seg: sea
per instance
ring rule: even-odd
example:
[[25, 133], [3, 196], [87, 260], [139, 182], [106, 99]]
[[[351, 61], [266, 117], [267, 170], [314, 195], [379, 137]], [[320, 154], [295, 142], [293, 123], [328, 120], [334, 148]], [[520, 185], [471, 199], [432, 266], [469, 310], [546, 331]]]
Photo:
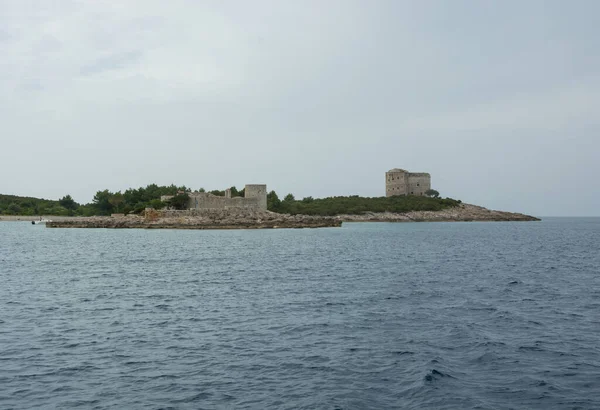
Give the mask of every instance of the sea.
[[341, 228], [207, 231], [162, 230], [53, 229], [24, 222], [0, 222], [0, 409], [596, 409], [600, 408], [600, 218], [547, 218], [540, 222], [393, 223], [344, 223]]

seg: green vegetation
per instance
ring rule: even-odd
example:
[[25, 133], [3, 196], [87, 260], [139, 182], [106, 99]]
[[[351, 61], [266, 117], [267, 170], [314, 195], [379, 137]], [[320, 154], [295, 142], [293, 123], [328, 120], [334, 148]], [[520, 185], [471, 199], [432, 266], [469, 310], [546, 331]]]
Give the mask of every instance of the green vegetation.
[[367, 212], [394, 212], [425, 211], [436, 211], [460, 205], [461, 201], [448, 198], [444, 199], [420, 196], [367, 197], [351, 196], [343, 197], [343, 196], [318, 199], [307, 197], [301, 200], [295, 200], [293, 195], [288, 193], [282, 202], [272, 190], [267, 197], [267, 205], [269, 210], [281, 213], [328, 216], [344, 214], [363, 214]]
[[440, 194], [439, 193], [437, 190], [432, 189], [428, 189], [424, 194], [429, 197], [431, 197], [438, 198]]
[[[234, 186], [233, 186], [229, 188], [231, 192], [231, 197], [244, 197], [245, 192], [245, 188], [238, 191], [236, 187]], [[217, 196], [225, 196], [225, 190], [213, 190], [208, 192], [211, 194]], [[206, 192], [202, 189], [200, 189], [200, 192]]]
[[176, 195], [180, 192], [187, 193], [192, 190], [184, 186], [159, 186], [154, 184], [136, 189], [129, 189], [123, 192], [112, 192], [108, 190], [99, 191], [95, 194], [92, 202], [84, 205], [76, 203], [69, 194], [57, 201], [36, 198], [7, 195], [0, 195], [0, 214], [9, 215], [25, 215], [29, 216], [38, 215], [77, 216], [109, 215], [113, 213], [140, 213], [147, 207], [158, 209], [164, 208], [168, 204], [161, 202], [160, 197], [164, 195]]
[[[168, 206], [178, 209], [185, 209], [188, 202], [191, 189], [184, 186], [160, 186], [152, 184], [138, 189], [129, 189], [123, 192], [112, 192], [106, 189], [96, 193], [91, 203], [83, 205], [76, 203], [70, 195], [66, 195], [57, 201], [36, 198], [0, 195], [0, 215], [53, 215], [66, 216], [73, 215], [82, 216], [109, 215], [113, 213], [140, 213], [147, 207], [158, 209]], [[274, 190], [267, 195], [267, 209], [279, 213], [330, 216], [344, 214], [362, 214], [368, 212], [398, 212], [421, 211], [436, 211], [460, 205], [461, 201], [448, 198], [439, 198], [439, 191], [429, 190], [425, 196], [363, 197], [356, 196], [319, 198], [307, 197], [297, 201], [293, 194], [287, 194], [281, 201]], [[231, 187], [231, 196], [244, 196], [244, 191]], [[162, 202], [159, 198], [165, 195], [174, 196], [168, 202]], [[209, 191], [215, 195], [224, 196], [225, 191]]]
[[57, 201], [27, 197], [22, 197], [10, 195], [0, 195], [0, 214], [7, 215], [19, 215], [32, 216], [45, 214], [46, 215], [58, 215], [63, 216], [74, 215], [74, 209], [80, 206], [73, 201], [71, 204], [72, 198], [68, 195], [61, 200]]
[[174, 185], [166, 186], [159, 186], [155, 184], [150, 185], [136, 189], [129, 189], [121, 193], [120, 191], [115, 193], [106, 190], [97, 192], [93, 199], [93, 202], [82, 207], [81, 215], [109, 215], [112, 213], [140, 213], [147, 207], [158, 209], [163, 208], [169, 204], [161, 202], [160, 197], [167, 195], [177, 196], [174, 203], [179, 207], [181, 202], [191, 190], [183, 185], [179, 187]]
[[190, 197], [189, 197], [188, 193], [184, 192], [185, 193], [179, 193], [169, 200], [168, 201], [168, 205], [173, 208], [179, 210], [184, 210], [187, 208], [189, 201]]

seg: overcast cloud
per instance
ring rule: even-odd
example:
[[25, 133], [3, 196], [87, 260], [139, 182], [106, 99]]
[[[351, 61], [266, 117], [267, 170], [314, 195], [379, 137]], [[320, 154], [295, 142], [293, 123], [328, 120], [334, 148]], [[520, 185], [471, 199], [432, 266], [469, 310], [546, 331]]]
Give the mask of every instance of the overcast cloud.
[[541, 215], [600, 215], [600, 192], [596, 178], [600, 177], [600, 2], [595, 0], [399, 1], [306, 0], [238, 1], [52, 1], [0, 0], [0, 193], [56, 199], [68, 193], [78, 202], [90, 202], [96, 190], [109, 189], [115, 191], [155, 183], [214, 189], [260, 182], [282, 195], [292, 191], [297, 197], [343, 195], [384, 196], [384, 172], [395, 167], [432, 174], [432, 186], [444, 195], [492, 208]]

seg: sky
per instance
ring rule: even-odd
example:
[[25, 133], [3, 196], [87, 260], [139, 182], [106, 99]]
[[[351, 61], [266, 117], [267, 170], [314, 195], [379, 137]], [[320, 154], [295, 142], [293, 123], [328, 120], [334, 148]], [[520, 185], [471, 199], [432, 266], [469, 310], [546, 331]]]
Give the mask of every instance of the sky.
[[600, 216], [600, 2], [593, 0], [469, 0], [436, 1], [368, 0], [138, 1], [0, 0], [0, 193], [57, 199], [69, 193], [77, 202], [89, 203], [98, 190], [119, 191], [152, 183], [214, 189], [262, 183], [282, 196], [291, 192], [298, 198], [346, 195], [385, 196], [385, 172], [393, 167], [432, 174], [432, 187], [445, 196], [490, 208], [546, 216]]

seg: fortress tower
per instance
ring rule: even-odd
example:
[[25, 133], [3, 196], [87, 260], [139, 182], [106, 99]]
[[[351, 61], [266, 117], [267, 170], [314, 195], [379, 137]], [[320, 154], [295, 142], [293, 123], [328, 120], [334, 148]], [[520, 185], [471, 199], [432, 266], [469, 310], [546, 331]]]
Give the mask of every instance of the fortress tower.
[[244, 197], [247, 198], [258, 198], [258, 208], [262, 210], [267, 210], [267, 186], [264, 184], [245, 184]]
[[386, 172], [386, 196], [407, 195], [416, 195], [420, 196], [424, 195], [427, 190], [431, 189], [431, 177], [429, 173], [411, 173], [403, 169], [395, 168]]

